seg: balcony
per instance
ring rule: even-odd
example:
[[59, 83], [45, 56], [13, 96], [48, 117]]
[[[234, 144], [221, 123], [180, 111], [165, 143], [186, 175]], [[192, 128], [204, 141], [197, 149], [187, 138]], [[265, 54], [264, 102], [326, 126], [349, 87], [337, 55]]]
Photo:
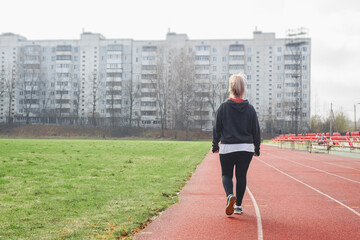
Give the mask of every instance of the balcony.
[[200, 51], [196, 51], [195, 55], [198, 56], [210, 56], [210, 50], [202, 50]]
[[210, 69], [196, 69], [196, 74], [208, 74], [209, 76], [210, 72]]
[[233, 56], [238, 55], [244, 56], [245, 54], [245, 52], [243, 51], [229, 51], [229, 56]]
[[229, 60], [229, 65], [244, 65], [245, 63], [245, 61], [243, 60]]
[[198, 65], [210, 65], [210, 59], [206, 60], [195, 60], [195, 64]]

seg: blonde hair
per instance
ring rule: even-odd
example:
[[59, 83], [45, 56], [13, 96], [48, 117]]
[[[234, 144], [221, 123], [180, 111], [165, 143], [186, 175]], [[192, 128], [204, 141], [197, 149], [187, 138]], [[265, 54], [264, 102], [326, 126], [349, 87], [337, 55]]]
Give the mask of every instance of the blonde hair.
[[238, 73], [240, 74], [235, 74], [230, 77], [229, 80], [229, 87], [230, 97], [233, 98], [244, 98], [246, 90], [246, 75], [242, 73]]

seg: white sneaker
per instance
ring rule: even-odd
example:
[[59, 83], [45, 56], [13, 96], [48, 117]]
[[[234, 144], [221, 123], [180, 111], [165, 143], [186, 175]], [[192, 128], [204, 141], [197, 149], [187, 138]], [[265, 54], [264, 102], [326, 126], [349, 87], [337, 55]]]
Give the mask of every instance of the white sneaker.
[[243, 213], [242, 208], [241, 206], [237, 206], [236, 203], [234, 209], [234, 214], [242, 214]]
[[230, 194], [227, 199], [226, 213], [226, 215], [232, 215], [234, 212], [234, 206], [236, 202], [236, 197], [232, 194]]

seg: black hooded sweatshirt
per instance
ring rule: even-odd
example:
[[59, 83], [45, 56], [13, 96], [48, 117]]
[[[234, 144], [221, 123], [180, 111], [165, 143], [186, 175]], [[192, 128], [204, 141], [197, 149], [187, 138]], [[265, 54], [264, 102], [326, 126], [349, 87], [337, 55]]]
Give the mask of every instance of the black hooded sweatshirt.
[[260, 156], [260, 130], [257, 115], [255, 110], [253, 106], [246, 100], [242, 102], [238, 103], [233, 101], [229, 99], [226, 102], [222, 103], [216, 113], [214, 126], [213, 131], [213, 146], [218, 147], [219, 140], [224, 144], [231, 144], [250, 143], [254, 144], [255, 148], [255, 153]]

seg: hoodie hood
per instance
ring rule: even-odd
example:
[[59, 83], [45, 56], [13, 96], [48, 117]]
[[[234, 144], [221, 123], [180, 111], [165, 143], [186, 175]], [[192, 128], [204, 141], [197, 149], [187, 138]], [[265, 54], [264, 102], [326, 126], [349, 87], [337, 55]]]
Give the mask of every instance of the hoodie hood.
[[227, 99], [227, 103], [233, 108], [240, 112], [243, 112], [248, 108], [249, 104], [248, 100], [244, 100], [243, 102], [238, 103], [233, 101], [229, 99], [228, 101]]

